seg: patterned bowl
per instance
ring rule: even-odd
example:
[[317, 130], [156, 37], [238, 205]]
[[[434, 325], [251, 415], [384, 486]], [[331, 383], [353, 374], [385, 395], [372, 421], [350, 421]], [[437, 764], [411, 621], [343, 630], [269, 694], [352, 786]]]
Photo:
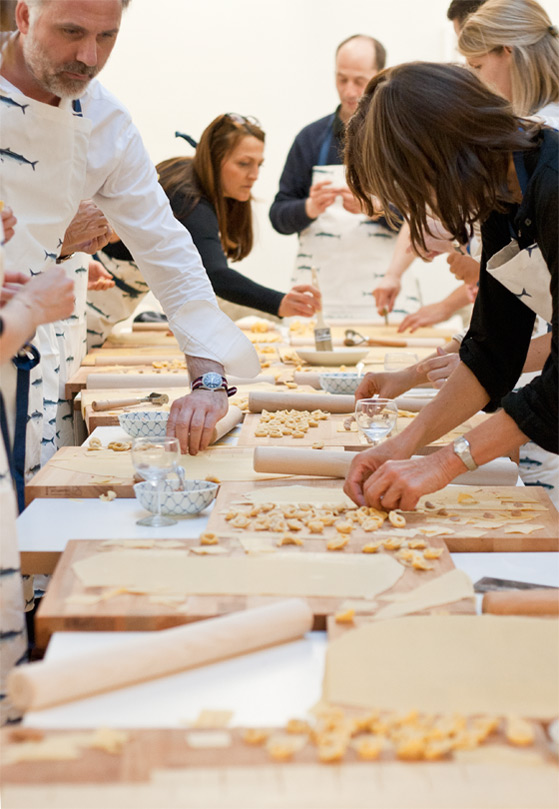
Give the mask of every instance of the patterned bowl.
[[319, 380], [321, 388], [331, 394], [354, 394], [358, 387], [363, 377], [357, 373], [347, 372], [328, 372], [319, 374]]
[[[185, 491], [178, 491], [179, 481], [172, 479], [164, 481], [161, 493], [161, 514], [169, 516], [176, 516], [197, 514], [209, 505], [216, 498], [219, 484], [203, 480], [185, 480]], [[157, 511], [156, 491], [151, 483], [147, 481], [142, 481], [134, 485], [135, 496], [141, 505], [147, 510], [153, 513]]]
[[161, 437], [165, 436], [169, 412], [163, 411], [150, 410], [148, 411], [131, 411], [119, 415], [120, 426], [132, 437]]

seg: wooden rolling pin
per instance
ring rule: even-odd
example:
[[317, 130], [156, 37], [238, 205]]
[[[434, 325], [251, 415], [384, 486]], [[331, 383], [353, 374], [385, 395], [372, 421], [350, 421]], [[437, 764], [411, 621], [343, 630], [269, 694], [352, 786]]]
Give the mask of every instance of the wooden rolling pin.
[[[153, 372], [145, 373], [89, 373], [86, 379], [86, 389], [116, 388], [140, 388], [183, 387], [185, 395], [190, 382], [189, 377], [186, 371], [182, 370], [177, 373], [173, 373], [168, 371], [157, 374]], [[275, 376], [262, 374], [254, 378], [229, 376], [228, 381], [230, 385], [256, 384], [263, 383], [275, 384]]]
[[345, 478], [352, 460], [357, 453], [353, 452], [300, 449], [273, 447], [255, 447], [253, 457], [253, 467], [256, 472], [269, 473], [295, 474], [305, 476], [317, 476]]
[[559, 617], [559, 590], [539, 589], [529, 590], [493, 591], [485, 593], [482, 603], [482, 612], [503, 615], [550, 616]]
[[115, 365], [115, 364], [128, 366], [141, 365], [149, 365], [154, 362], [171, 362], [175, 359], [178, 360], [183, 359], [183, 355], [176, 351], [169, 350], [166, 354], [158, 355], [144, 353], [146, 354], [116, 356], [106, 355], [95, 355], [95, 366]]
[[[358, 453], [349, 451], [330, 451], [273, 447], [258, 447], [254, 448], [253, 464], [255, 472], [291, 474], [345, 478], [352, 459]], [[453, 483], [463, 485], [514, 485], [518, 475], [518, 467], [507, 459], [497, 459], [486, 464], [471, 472], [466, 472], [454, 479]], [[411, 456], [415, 459], [421, 459], [423, 456]]]
[[117, 648], [112, 647], [57, 661], [42, 661], [14, 668], [9, 676], [7, 688], [13, 703], [22, 711], [37, 710], [172, 674], [299, 638], [313, 627], [313, 613], [305, 600], [290, 599], [261, 607], [241, 611], [225, 616], [192, 623], [180, 627], [146, 633], [146, 637], [125, 641]]
[[353, 395], [334, 395], [325, 393], [319, 394], [289, 393], [261, 392], [255, 391], [249, 393], [249, 411], [257, 413], [265, 409], [271, 411], [288, 409], [307, 410], [311, 411], [316, 409], [320, 409], [332, 413], [354, 413], [355, 403]]
[[222, 419], [218, 421], [214, 429], [210, 440], [210, 444], [213, 444], [229, 432], [238, 424], [243, 420], [243, 411], [238, 407], [232, 404], [229, 408], [228, 413]]

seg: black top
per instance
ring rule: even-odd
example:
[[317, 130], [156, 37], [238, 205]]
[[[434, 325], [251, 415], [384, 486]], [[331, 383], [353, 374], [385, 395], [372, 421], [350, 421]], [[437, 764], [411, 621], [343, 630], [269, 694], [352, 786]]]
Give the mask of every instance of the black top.
[[[278, 315], [278, 310], [284, 294], [256, 283], [241, 273], [230, 268], [220, 240], [217, 216], [213, 206], [206, 198], [202, 198], [189, 214], [179, 220], [190, 233], [194, 243], [200, 254], [202, 262], [216, 295], [231, 302], [256, 309], [274, 315]], [[110, 256], [125, 260], [132, 260], [132, 256], [120, 241], [113, 245], [109, 244], [103, 249]], [[172, 211], [178, 209], [177, 204], [182, 201], [178, 195], [170, 200]]]
[[310, 225], [314, 220], [308, 217], [305, 211], [305, 202], [312, 184], [312, 168], [318, 163], [321, 147], [331, 127], [332, 136], [325, 165], [339, 165], [343, 163], [344, 140], [344, 126], [339, 116], [340, 107], [337, 108], [333, 123], [331, 114], [306, 126], [296, 137], [288, 154], [280, 180], [279, 190], [270, 209], [269, 216], [274, 229], [283, 234], [289, 234], [300, 232]]
[[[558, 423], [558, 260], [559, 240], [558, 169], [559, 137], [557, 132], [545, 128], [538, 137], [538, 149], [521, 153], [529, 179], [521, 205], [512, 205], [506, 213], [493, 212], [481, 227], [483, 247], [478, 293], [469, 330], [461, 345], [460, 358], [467, 365], [490, 396], [486, 410], [493, 411], [501, 406], [527, 436], [544, 449], [555, 453], [559, 452]], [[487, 260], [511, 241], [510, 223], [516, 233], [520, 247], [524, 249], [537, 242], [550, 273], [550, 288], [553, 304], [551, 325], [552, 329], [551, 352], [540, 375], [516, 392], [512, 391], [522, 371], [530, 341], [535, 318], [534, 312], [486, 271]]]

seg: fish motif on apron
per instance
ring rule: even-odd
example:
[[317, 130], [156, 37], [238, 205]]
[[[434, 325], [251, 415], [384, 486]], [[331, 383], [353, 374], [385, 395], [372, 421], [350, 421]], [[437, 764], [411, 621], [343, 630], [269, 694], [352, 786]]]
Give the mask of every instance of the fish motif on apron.
[[[344, 209], [341, 197], [337, 197], [334, 203], [325, 210], [318, 218], [299, 234], [299, 247], [291, 280], [292, 284], [311, 283], [311, 268], [316, 266], [322, 295], [324, 314], [327, 318], [382, 321], [377, 312], [372, 291], [385, 274], [393, 253], [397, 234], [379, 222], [375, 222], [363, 214], [354, 214]], [[330, 126], [328, 133], [321, 146], [318, 163], [313, 169], [312, 184], [329, 179], [334, 187], [347, 187], [344, 165], [325, 165], [333, 132]], [[412, 271], [402, 277], [402, 290], [396, 300], [393, 313], [402, 317], [417, 310], [421, 304], [419, 286]]]
[[[79, 105], [63, 100], [57, 108], [26, 97], [0, 77], [0, 93], [12, 103], [0, 103], [0, 157], [2, 173], [0, 196], [13, 209], [18, 221], [15, 235], [5, 247], [5, 269], [34, 275], [48, 271], [59, 254], [66, 228], [78, 209], [84, 184], [91, 122], [80, 116]], [[87, 284], [87, 273], [82, 274], [84, 279], [81, 283], [75, 272], [76, 264], [64, 268], [76, 283], [76, 311], [68, 320], [42, 325], [38, 329], [33, 341], [41, 353], [41, 361], [31, 373], [28, 413], [26, 465], [28, 475], [35, 473], [42, 462], [56, 450], [56, 422], [58, 405], [63, 401], [61, 377], [61, 363], [78, 354], [66, 338], [65, 323], [78, 322]], [[13, 402], [13, 396], [8, 392], [6, 399]]]

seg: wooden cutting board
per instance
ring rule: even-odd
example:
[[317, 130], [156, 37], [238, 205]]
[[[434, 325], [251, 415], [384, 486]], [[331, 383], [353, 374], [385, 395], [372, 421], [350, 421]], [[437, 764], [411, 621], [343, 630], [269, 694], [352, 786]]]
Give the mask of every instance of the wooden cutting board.
[[[469, 760], [466, 752], [461, 758], [429, 763], [397, 761], [388, 751], [377, 762], [360, 761], [353, 750], [348, 750], [342, 764], [317, 764], [315, 748], [307, 744], [287, 762], [272, 761], [263, 747], [245, 745], [239, 728], [228, 730], [228, 747], [196, 748], [191, 729], [131, 729], [120, 755], [85, 748], [76, 760], [23, 762], [3, 766], [3, 805], [8, 809], [21, 809], [33, 806], [49, 809], [73, 806], [101, 806], [134, 809], [139, 806], [178, 809], [193, 806], [205, 809], [262, 809], [262, 795], [273, 795], [276, 805], [286, 809], [300, 809], [311, 806], [329, 809], [368, 809], [372, 806], [395, 807], [399, 809], [447, 809], [457, 805], [455, 796], [460, 795], [460, 806], [481, 809], [524, 809], [529, 806], [541, 809], [557, 809], [557, 767], [547, 748], [543, 729], [540, 725], [535, 746], [524, 750], [512, 749], [499, 737], [488, 743]], [[3, 751], [10, 750], [14, 730], [3, 729], [1, 737]], [[47, 737], [71, 736], [76, 730], [48, 730]], [[508, 753], [515, 758], [501, 758]]]
[[[118, 541], [111, 541], [110, 548], [100, 540], [71, 540], [62, 554], [35, 619], [37, 642], [40, 648], [45, 648], [52, 633], [58, 631], [148, 631], [166, 628], [267, 604], [282, 599], [281, 595], [252, 596], [237, 595], [186, 595], [183, 601], [159, 604], [146, 594], [117, 594], [92, 604], [76, 603], [85, 596], [100, 596], [115, 592], [115, 588], [85, 588], [72, 569], [74, 563], [116, 548]], [[386, 592], [395, 593], [406, 592], [455, 568], [442, 539], [432, 539], [430, 545], [444, 550], [440, 558], [432, 561], [433, 570], [419, 572], [407, 567], [396, 585]], [[315, 618], [314, 629], [325, 629], [327, 616], [336, 613], [348, 599], [339, 597], [307, 597]], [[228, 550], [230, 556], [247, 558], [238, 538], [227, 529], [230, 538], [221, 539], [219, 544]], [[325, 539], [306, 539], [303, 548], [281, 548], [293, 553], [325, 552]], [[475, 611], [473, 599], [467, 598], [449, 605], [448, 612], [472, 615]], [[358, 553], [365, 542], [362, 535], [360, 539], [354, 538], [341, 554]], [[372, 614], [379, 606], [376, 602], [359, 599], [362, 609]], [[185, 539], [182, 543], [185, 550], [199, 545], [199, 539]], [[155, 550], [164, 549], [168, 540], [156, 540]], [[171, 549], [176, 552], [177, 541], [172, 541]], [[138, 551], [149, 555], [151, 547]]]
[[[328, 419], [318, 422], [317, 428], [310, 428], [303, 438], [293, 438], [290, 434], [280, 438], [258, 437], [254, 434], [260, 426], [260, 414], [252, 414], [248, 413], [245, 417], [238, 441], [238, 446], [267, 446], [306, 447], [311, 446], [317, 442], [323, 442], [325, 447], [342, 447], [357, 451], [368, 448], [370, 445], [355, 423], [350, 421], [352, 414], [330, 414]], [[485, 421], [491, 415], [479, 412], [459, 426], [440, 438], [428, 446], [436, 448], [447, 444]], [[391, 435], [396, 435], [407, 427], [417, 414], [413, 413], [408, 416], [399, 416], [396, 426]], [[344, 427], [346, 423], [350, 428], [349, 430]]]
[[[37, 497], [64, 498], [87, 498], [98, 497], [110, 490], [115, 491], [118, 497], [133, 497], [134, 472], [129, 453], [88, 453], [86, 447], [63, 447], [48, 461], [25, 487], [26, 505]], [[255, 473], [253, 469], [253, 451], [249, 448], [230, 446], [212, 447], [196, 456], [182, 456], [181, 462], [189, 479], [204, 478], [209, 474], [217, 476], [219, 480], [258, 480], [285, 477], [285, 475]], [[88, 463], [95, 463], [97, 469], [88, 471]], [[89, 461], [96, 454], [97, 460]]]
[[96, 363], [96, 357], [100, 356], [107, 358], [114, 359], [116, 365], [119, 360], [126, 360], [126, 358], [132, 358], [145, 357], [148, 362], [153, 358], [165, 358], [170, 360], [180, 358], [185, 358], [178, 345], [145, 345], [138, 347], [115, 347], [96, 349], [92, 349], [84, 358], [81, 364], [87, 366], [94, 366]]
[[[443, 490], [423, 497], [420, 501], [419, 506], [426, 502], [433, 506], [433, 510], [405, 512], [406, 527], [417, 531], [417, 535], [421, 536], [418, 529], [428, 527], [435, 528], [439, 527], [452, 532], [441, 536], [449, 552], [510, 552], [559, 551], [559, 513], [544, 490], [539, 487], [489, 486], [450, 486]], [[281, 486], [294, 484], [341, 489], [341, 480], [293, 477], [295, 478], [265, 482], [225, 483], [220, 487], [215, 508], [209, 518], [207, 530], [215, 532], [219, 535], [231, 535], [231, 528], [225, 518], [230, 502], [244, 502], [246, 493], [267, 486]], [[525, 526], [542, 526], [528, 533], [510, 533], [506, 529], [516, 525]], [[355, 533], [359, 546], [375, 539], [375, 533]], [[436, 513], [439, 508], [445, 508], [449, 515], [440, 517]], [[325, 536], [335, 536], [331, 529], [325, 529]], [[490, 520], [503, 523], [498, 527], [492, 527]], [[474, 520], [469, 524], [461, 521], [468, 519]], [[492, 511], [487, 510], [487, 503], [491, 504]], [[435, 537], [427, 537], [432, 544]]]
[[[396, 322], [387, 326], [383, 323], [373, 324], [350, 324], [343, 326], [330, 324], [333, 342], [342, 346], [345, 336], [345, 331], [350, 328], [363, 336], [378, 339], [398, 341], [417, 338], [439, 338], [442, 343], [452, 338], [454, 332], [430, 327], [420, 327], [412, 333], [408, 331], [402, 333], [398, 332], [398, 324]], [[306, 324], [296, 330], [291, 329], [289, 335], [290, 343], [302, 345], [304, 340], [311, 346], [314, 341], [314, 331], [313, 326]], [[415, 347], [408, 350], [415, 352]], [[435, 350], [431, 348], [431, 353]]]

